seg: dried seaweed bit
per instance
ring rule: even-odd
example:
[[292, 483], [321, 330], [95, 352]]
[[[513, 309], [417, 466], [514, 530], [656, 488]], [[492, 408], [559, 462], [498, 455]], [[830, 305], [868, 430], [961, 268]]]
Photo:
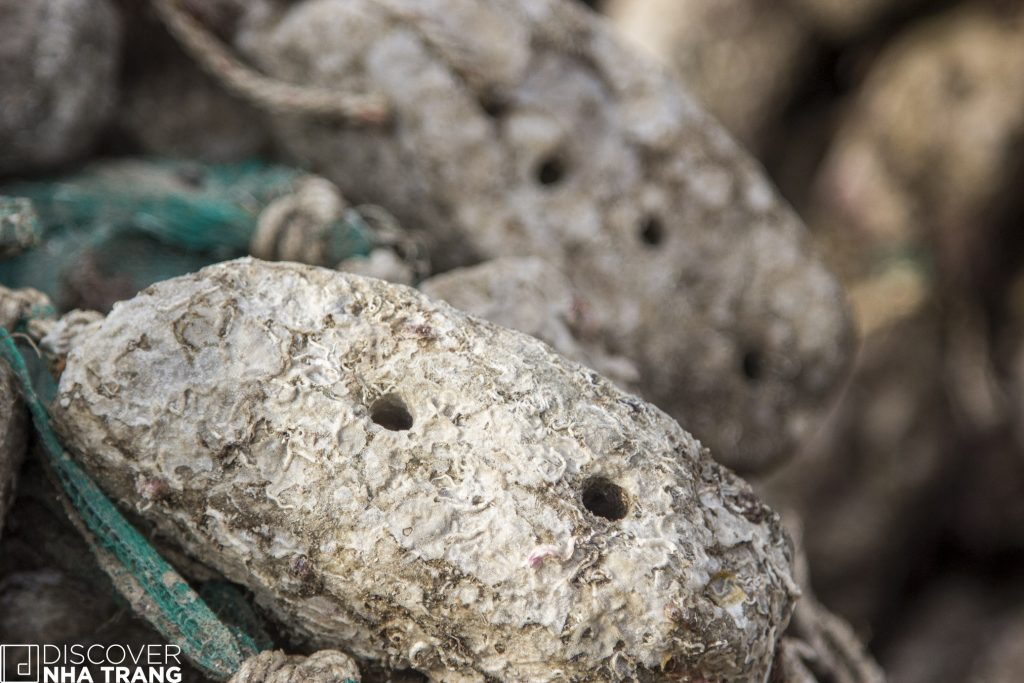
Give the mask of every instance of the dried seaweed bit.
[[[530, 337], [474, 318], [403, 286], [308, 266], [240, 259], [156, 285], [114, 309], [100, 326], [85, 327], [69, 354], [52, 410], [64, 440], [106, 490], [195, 557], [249, 590], [274, 621], [312, 648], [341, 649], [370, 666], [417, 669], [437, 680], [538, 680], [557, 670], [577, 681], [666, 680], [678, 675], [741, 681], [763, 681], [792, 608], [796, 588], [790, 577], [788, 546], [775, 514], [755, 502], [748, 486], [718, 464], [667, 415]], [[147, 496], [138, 481], [164, 481], [167, 495]]]

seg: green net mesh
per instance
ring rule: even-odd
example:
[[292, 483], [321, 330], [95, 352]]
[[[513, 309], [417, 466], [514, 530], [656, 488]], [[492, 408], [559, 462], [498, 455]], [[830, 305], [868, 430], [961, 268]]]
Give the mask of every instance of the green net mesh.
[[[62, 309], [84, 305], [75, 291], [112, 283], [126, 297], [156, 282], [194, 271], [213, 263], [247, 254], [262, 210], [272, 201], [294, 191], [303, 171], [255, 161], [217, 166], [166, 160], [137, 159], [97, 164], [71, 176], [51, 180], [16, 183], [0, 187], [0, 209], [0, 241], [0, 279], [11, 288], [32, 287], [43, 291]], [[72, 519], [85, 535], [104, 570], [134, 609], [207, 675], [220, 681], [232, 676], [246, 657], [274, 646], [240, 590], [224, 582], [207, 583], [198, 595], [139, 533], [60, 445], [45, 407], [57, 390], [53, 379], [40, 364], [26, 362], [9, 332], [0, 327], [0, 355], [14, 372], [32, 416], [48, 465], [61, 485]], [[352, 256], [366, 256], [374, 245], [374, 230], [357, 210], [349, 210], [331, 225], [326, 237], [326, 257], [337, 262]], [[29, 312], [28, 318], [52, 317], [56, 312], [50, 307]]]
[[[215, 165], [157, 159], [131, 159], [95, 164], [73, 175], [45, 181], [14, 183], [0, 187], [0, 195], [31, 199], [38, 217], [37, 247], [0, 262], [0, 281], [10, 287], [32, 287], [45, 293], [62, 308], [89, 307], [88, 290], [97, 286], [116, 288], [120, 298], [130, 296], [155, 282], [194, 271], [213, 263], [246, 255], [257, 226], [259, 214], [270, 202], [294, 191], [296, 183], [305, 173], [293, 168], [256, 161]], [[335, 263], [349, 256], [367, 256], [373, 244], [372, 231], [356, 210], [349, 210], [332, 225], [327, 238], [328, 256]]]

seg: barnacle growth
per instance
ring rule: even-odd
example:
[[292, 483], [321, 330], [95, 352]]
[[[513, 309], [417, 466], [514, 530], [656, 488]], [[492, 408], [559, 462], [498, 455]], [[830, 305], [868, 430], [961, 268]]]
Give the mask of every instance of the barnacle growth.
[[277, 114], [269, 118], [279, 145], [288, 155], [333, 180], [346, 196], [386, 206], [405, 226], [430, 236], [433, 262], [442, 270], [500, 256], [540, 256], [554, 263], [594, 304], [594, 321], [607, 347], [638, 363], [641, 394], [676, 418], [726, 464], [743, 472], [765, 471], [778, 463], [807, 432], [845, 367], [851, 342], [839, 286], [811, 250], [799, 219], [773, 189], [756, 163], [670, 78], [631, 52], [604, 22], [568, 1], [540, 0], [525, 3], [461, 0], [440, 6], [405, 0], [306, 0], [285, 5], [252, 3], [239, 19], [232, 38], [236, 48], [254, 67], [283, 83], [380, 94], [392, 111], [388, 126], [343, 125], [316, 117]]
[[[360, 660], [392, 668], [412, 667], [443, 681], [764, 680], [795, 600], [788, 543], [776, 516], [667, 415], [526, 335], [471, 317], [404, 286], [307, 266], [242, 259], [154, 285], [77, 333], [52, 409], [64, 441], [105, 489], [192, 555], [253, 591], [256, 599], [283, 627], [315, 648], [338, 648]], [[137, 483], [164, 481], [168, 495], [145, 498]]]

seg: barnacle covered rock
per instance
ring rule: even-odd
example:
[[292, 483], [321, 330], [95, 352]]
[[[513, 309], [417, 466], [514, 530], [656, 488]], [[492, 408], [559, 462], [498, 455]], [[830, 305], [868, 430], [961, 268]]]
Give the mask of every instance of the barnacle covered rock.
[[340, 652], [331, 650], [321, 650], [309, 656], [288, 655], [278, 650], [261, 652], [247, 659], [228, 683], [357, 683], [360, 679], [358, 670], [354, 662], [346, 655]]
[[593, 302], [594, 320], [607, 345], [639, 364], [642, 394], [677, 418], [724, 462], [743, 471], [764, 470], [779, 461], [808, 430], [844, 367], [850, 349], [840, 287], [810, 250], [801, 222], [775, 192], [760, 169], [674, 81], [624, 47], [610, 27], [575, 3], [549, 0], [520, 3], [462, 1], [445, 3], [308, 0], [248, 13], [233, 41], [254, 65], [281, 82], [381, 93], [393, 109], [389, 125], [370, 127], [294, 115], [273, 117], [277, 140], [286, 153], [337, 183], [346, 196], [386, 206], [407, 228], [427, 230], [434, 242], [433, 263], [441, 270], [497, 256], [541, 256], [553, 262]]
[[89, 148], [106, 119], [115, 100], [120, 32], [118, 16], [108, 0], [1, 0], [0, 5], [0, 173], [16, 173], [58, 165], [73, 160]]
[[308, 266], [241, 259], [155, 285], [113, 309], [105, 321], [81, 332], [70, 354], [52, 410], [64, 440], [107, 491], [193, 555], [254, 592], [257, 602], [294, 635], [316, 648], [334, 648], [387, 668], [413, 667], [443, 681], [648, 680], [690, 679], [764, 681], [797, 591], [790, 575], [790, 547], [774, 514], [664, 413], [526, 335], [476, 319], [406, 287]]

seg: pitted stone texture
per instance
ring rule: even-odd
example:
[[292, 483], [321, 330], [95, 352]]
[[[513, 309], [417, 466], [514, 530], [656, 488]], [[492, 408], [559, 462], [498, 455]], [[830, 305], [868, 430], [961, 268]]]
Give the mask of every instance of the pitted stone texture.
[[351, 683], [360, 681], [358, 669], [350, 657], [338, 651], [322, 650], [309, 656], [287, 655], [278, 650], [261, 652], [247, 659], [239, 670], [231, 678], [228, 683]]
[[56, 166], [76, 159], [89, 149], [107, 118], [115, 101], [120, 35], [120, 23], [116, 12], [107, 0], [0, 0], [0, 173], [19, 173]]
[[780, 461], [807, 432], [845, 366], [849, 350], [848, 326], [839, 286], [810, 249], [802, 224], [765, 179], [764, 173], [675, 82], [625, 48], [609, 26], [569, 1], [473, 2], [312, 0], [281, 5], [276, 14], [256, 10], [242, 21], [234, 43], [261, 70], [283, 81], [382, 93], [394, 106], [394, 122], [384, 127], [354, 127], [283, 116], [274, 121], [277, 139], [290, 156], [336, 182], [348, 198], [383, 205], [407, 227], [426, 231], [434, 242], [432, 261], [440, 271], [497, 256], [542, 256], [566, 273], [573, 285], [594, 302], [594, 320], [607, 346], [638, 363], [643, 395], [675, 416], [725, 463], [744, 471], [765, 470]]
[[685, 677], [763, 682], [797, 591], [790, 575], [790, 548], [777, 519], [739, 479], [715, 462], [667, 415], [526, 335], [476, 319], [406, 287], [312, 267], [242, 259], [155, 285], [115, 308], [69, 355], [52, 412], [63, 439], [107, 491], [189, 552], [249, 589], [275, 619], [314, 648], [339, 648], [366, 662], [390, 668], [413, 667], [440, 681], [675, 680]]

